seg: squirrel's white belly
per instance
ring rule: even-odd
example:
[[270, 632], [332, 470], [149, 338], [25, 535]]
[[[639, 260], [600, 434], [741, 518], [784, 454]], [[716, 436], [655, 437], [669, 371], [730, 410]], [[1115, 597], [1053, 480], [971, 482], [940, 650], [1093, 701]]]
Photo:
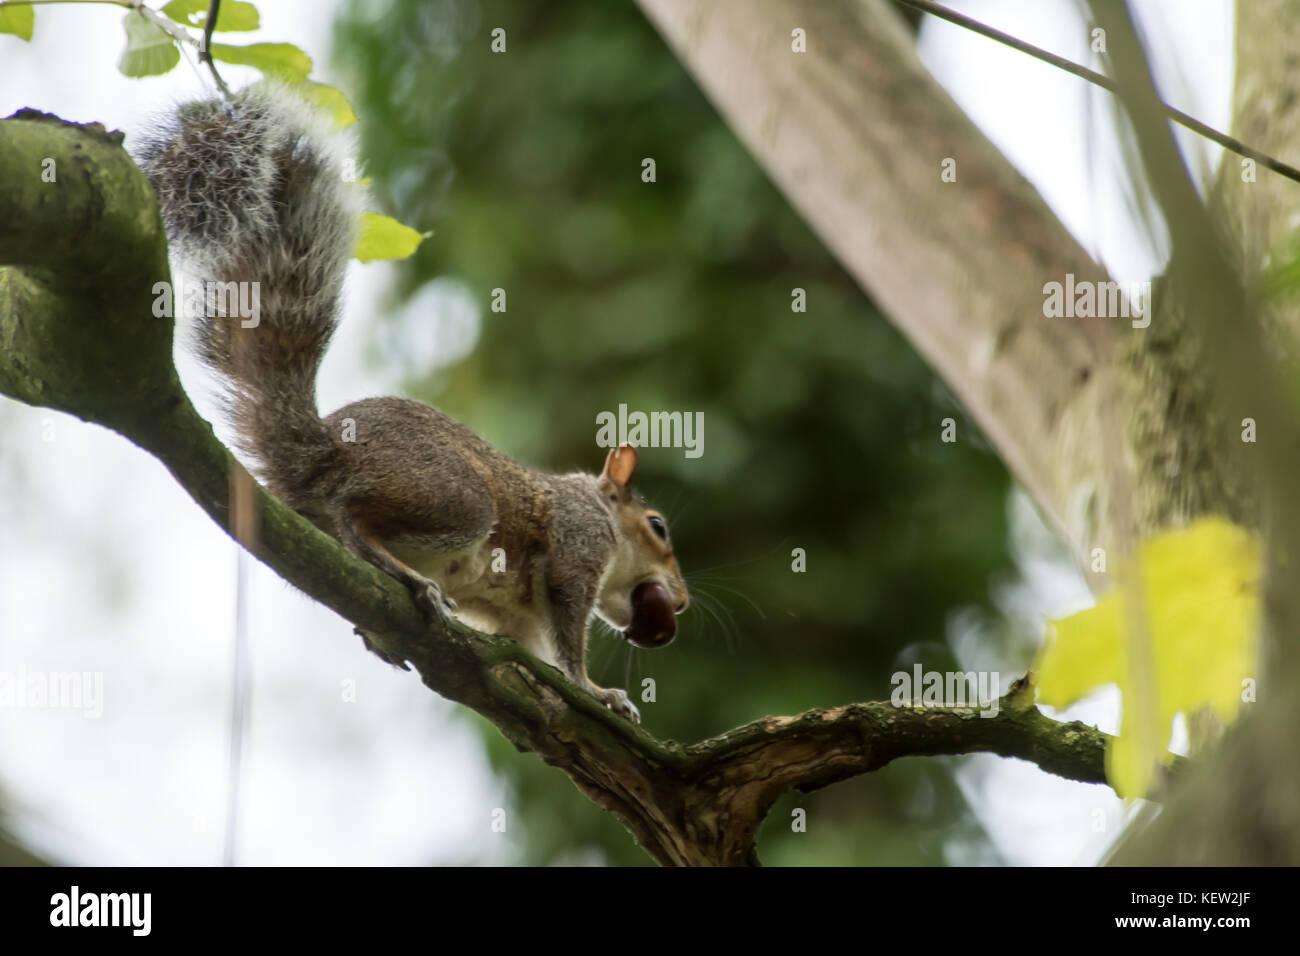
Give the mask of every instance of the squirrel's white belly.
[[451, 550], [439, 550], [399, 545], [389, 545], [389, 549], [397, 558], [422, 575], [437, 582], [449, 596], [458, 602], [463, 594], [468, 597], [468, 592], [479, 588], [491, 586], [490, 578], [494, 576], [492, 570], [492, 550], [487, 546], [488, 537], [484, 537], [464, 547]]
[[511, 637], [540, 659], [558, 666], [549, 636], [547, 620], [536, 606], [524, 606], [519, 599], [520, 579], [507, 564], [507, 557], [491, 546], [487, 536], [465, 547], [449, 552], [390, 545], [389, 550], [404, 563], [424, 576], [438, 583], [444, 593], [457, 604], [455, 616], [466, 624], [479, 630]]

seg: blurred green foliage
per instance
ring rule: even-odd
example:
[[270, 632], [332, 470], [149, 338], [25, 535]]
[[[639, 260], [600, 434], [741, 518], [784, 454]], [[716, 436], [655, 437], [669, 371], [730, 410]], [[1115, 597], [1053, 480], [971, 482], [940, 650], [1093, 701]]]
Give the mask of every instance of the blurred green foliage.
[[[596, 412], [617, 409], [704, 411], [704, 456], [690, 460], [674, 448], [644, 451], [637, 484], [670, 518], [676, 549], [696, 597], [675, 644], [664, 650], [638, 653], [603, 633], [593, 637], [590, 674], [598, 682], [637, 689], [645, 676], [657, 682], [657, 702], [641, 705], [646, 727], [659, 736], [693, 741], [761, 716], [889, 696], [890, 674], [919, 660], [934, 670], [955, 666], [944, 635], [951, 614], [994, 623], [989, 582], [1009, 569], [1005, 505], [1009, 478], [935, 378], [776, 191], [630, 0], [350, 1], [336, 29], [337, 52], [362, 123], [363, 156], [379, 209], [432, 236], [402, 269], [403, 298], [438, 276], [463, 281], [481, 306], [480, 338], [467, 359], [409, 382], [410, 393], [438, 404], [519, 459], [556, 470], [599, 467], [605, 453], [594, 446]], [[776, 805], [761, 834], [759, 851], [766, 863], [931, 864], [951, 859], [950, 841], [963, 841], [963, 859], [994, 857], [952, 779], [952, 761], [909, 760], [818, 794], [788, 796]], [[561, 773], [511, 748], [493, 728], [479, 721], [493, 764], [511, 785], [513, 832], [526, 862], [649, 862], [618, 822], [584, 799]], [[940, 421], [950, 415], [960, 422], [957, 444], [939, 442]], [[808, 810], [808, 833], [791, 833], [793, 807]], [[488, 310], [492, 289], [507, 290], [508, 311]], [[490, 52], [492, 29], [505, 29], [507, 52]], [[795, 287], [807, 290], [807, 313], [790, 309]], [[791, 571], [793, 548], [806, 549], [807, 572]], [[657, 182], [642, 182], [642, 160], [657, 163]]]

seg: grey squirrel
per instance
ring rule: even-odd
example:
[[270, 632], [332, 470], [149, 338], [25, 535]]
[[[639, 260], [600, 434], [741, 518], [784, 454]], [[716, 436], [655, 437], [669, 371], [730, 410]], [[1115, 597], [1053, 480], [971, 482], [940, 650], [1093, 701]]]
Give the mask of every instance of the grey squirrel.
[[[625, 691], [598, 687], [586, 675], [585, 654], [590, 618], [596, 614], [638, 646], [663, 646], [676, 636], [676, 617], [690, 603], [664, 519], [631, 490], [638, 455], [630, 445], [610, 450], [602, 474], [550, 474], [519, 464], [458, 422], [427, 404], [401, 398], [368, 398], [321, 418], [314, 398], [317, 372], [339, 317], [342, 282], [356, 237], [361, 188], [344, 180], [346, 151], [311, 108], [284, 88], [260, 83], [228, 98], [184, 104], [147, 134], [135, 154], [156, 192], [172, 248], [196, 280], [260, 284], [260, 315], [250, 328], [235, 315], [202, 317], [197, 330], [199, 356], [222, 377], [238, 445], [272, 493], [360, 556], [404, 583], [426, 614], [454, 613], [473, 627], [508, 635], [629, 720], [641, 719]], [[493, 571], [493, 551], [503, 548], [506, 570]]]

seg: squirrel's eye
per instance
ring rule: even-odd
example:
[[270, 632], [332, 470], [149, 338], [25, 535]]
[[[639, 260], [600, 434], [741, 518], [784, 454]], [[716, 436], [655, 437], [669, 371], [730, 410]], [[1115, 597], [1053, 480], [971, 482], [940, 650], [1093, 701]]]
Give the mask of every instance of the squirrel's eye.
[[651, 515], [647, 517], [647, 521], [654, 532], [663, 540], [667, 541], [667, 530], [666, 525], [662, 518], [656, 515]]

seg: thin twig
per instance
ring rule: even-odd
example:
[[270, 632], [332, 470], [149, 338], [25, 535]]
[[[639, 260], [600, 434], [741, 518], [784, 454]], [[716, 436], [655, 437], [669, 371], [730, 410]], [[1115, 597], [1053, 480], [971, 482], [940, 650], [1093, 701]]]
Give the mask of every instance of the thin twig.
[[211, 0], [209, 9], [204, 26], [203, 40], [199, 52], [199, 63], [206, 63], [224, 98], [229, 98], [229, 89], [218, 72], [215, 61], [211, 54], [211, 46], [212, 36], [215, 29], [219, 13], [221, 0]]
[[[1042, 49], [994, 28], [928, 0], [895, 0], [900, 4], [926, 13], [994, 40], [1114, 93], [1118, 91], [1116, 85], [1109, 77]], [[1300, 183], [1300, 169], [1282, 162], [1210, 127], [1185, 113], [1161, 102], [1161, 106], [1169, 117], [1179, 124], [1233, 152], [1256, 161], [1286, 178]]]

